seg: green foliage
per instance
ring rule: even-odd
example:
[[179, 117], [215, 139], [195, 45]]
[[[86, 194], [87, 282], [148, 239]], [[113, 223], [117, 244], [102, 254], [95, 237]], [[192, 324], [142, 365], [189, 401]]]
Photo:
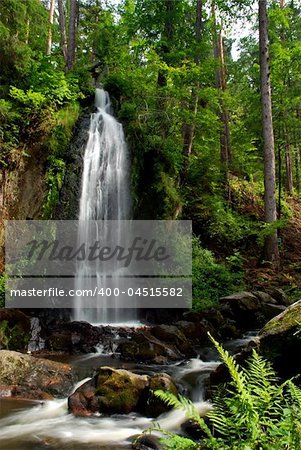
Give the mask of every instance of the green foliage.
[[10, 96], [14, 99], [21, 103], [25, 108], [25, 110], [29, 112], [31, 111], [35, 112], [37, 111], [44, 105], [46, 101], [46, 96], [39, 92], [33, 92], [31, 89], [26, 92], [13, 86], [11, 86], [10, 91]]
[[[254, 350], [245, 367], [240, 367], [232, 356], [217, 342], [210, 336], [220, 356], [230, 372], [231, 380], [224, 388], [220, 388], [215, 396], [212, 409], [208, 414], [209, 424], [200, 417], [192, 402], [182, 397], [178, 398], [169, 393], [158, 391], [154, 394], [168, 404], [180, 409], [184, 409], [187, 413], [187, 417], [197, 421], [207, 437], [202, 440], [201, 449], [246, 450], [276, 450], [283, 449], [298, 450], [301, 445], [301, 390], [291, 380], [279, 385], [277, 377], [269, 362], [265, 360]], [[157, 427], [157, 431], [167, 434], [169, 443], [163, 448], [175, 448], [178, 437], [164, 431]], [[187, 444], [183, 443], [182, 450], [193, 448], [194, 441], [190, 440]]]
[[17, 324], [10, 328], [8, 321], [2, 320], [0, 323], [0, 349], [5, 349], [12, 350], [19, 349], [24, 349], [28, 341], [29, 336], [27, 335], [19, 324]]
[[58, 111], [55, 117], [56, 121], [56, 125], [53, 130], [46, 144], [49, 153], [48, 162], [48, 169], [46, 175], [47, 192], [43, 208], [43, 219], [51, 219], [53, 213], [59, 199], [59, 194], [62, 187], [66, 169], [66, 164], [64, 160], [64, 156], [72, 136], [73, 128], [78, 118], [80, 109], [78, 103], [73, 103]]
[[199, 310], [205, 309], [217, 305], [219, 298], [232, 292], [243, 288], [243, 276], [242, 265], [243, 261], [238, 252], [227, 259], [225, 263], [218, 263], [215, 258], [212, 252], [206, 249], [202, 248], [198, 239], [194, 237], [193, 241], [192, 252], [193, 250], [192, 269], [193, 299], [193, 308]]

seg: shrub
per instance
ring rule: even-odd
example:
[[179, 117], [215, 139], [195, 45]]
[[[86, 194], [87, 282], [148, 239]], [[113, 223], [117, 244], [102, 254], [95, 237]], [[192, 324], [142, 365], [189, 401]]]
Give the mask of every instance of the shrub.
[[219, 298], [243, 287], [243, 281], [242, 260], [240, 256], [237, 252], [231, 257], [228, 258], [224, 264], [217, 262], [212, 252], [206, 249], [202, 248], [198, 239], [194, 237], [192, 248], [192, 273], [193, 295], [193, 308], [199, 310], [214, 306], [218, 303]]

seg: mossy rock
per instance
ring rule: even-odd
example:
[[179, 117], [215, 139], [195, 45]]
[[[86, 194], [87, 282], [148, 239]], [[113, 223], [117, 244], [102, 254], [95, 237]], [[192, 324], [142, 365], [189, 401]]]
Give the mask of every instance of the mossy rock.
[[25, 351], [29, 342], [31, 333], [30, 332], [30, 319], [25, 314], [18, 310], [12, 309], [7, 309], [3, 308], [5, 309], [0, 309], [0, 349], [16, 350], [21, 351]]
[[261, 353], [272, 362], [276, 370], [282, 377], [286, 378], [294, 376], [301, 373], [301, 360], [300, 356], [301, 352], [301, 300], [300, 300], [287, 308], [285, 311], [275, 317], [266, 324], [259, 334], [260, 340], [259, 344]]
[[140, 400], [144, 390], [148, 388], [149, 384], [149, 377], [146, 375], [138, 375], [123, 369], [115, 369], [108, 367], [103, 367], [99, 369], [96, 384], [96, 394], [98, 398], [99, 411], [106, 413], [117, 413], [126, 414], [140, 409]]
[[0, 377], [2, 390], [6, 386], [7, 390], [11, 390], [11, 396], [33, 399], [44, 399], [53, 396], [64, 396], [72, 387], [75, 380], [70, 365], [39, 358], [13, 351], [5, 350], [0, 350]]
[[268, 336], [277, 335], [293, 330], [294, 332], [301, 327], [301, 300], [293, 304], [280, 314], [275, 317], [266, 324], [263, 328], [260, 333], [261, 338], [264, 338]]
[[70, 411], [76, 416], [89, 416], [96, 413], [113, 414], [127, 414], [132, 412], [136, 412], [147, 415], [152, 417], [156, 417], [170, 409], [165, 403], [158, 399], [154, 398], [153, 391], [158, 390], [167, 390], [177, 395], [177, 389], [171, 377], [166, 373], [156, 374], [151, 377], [147, 375], [139, 375], [123, 369], [117, 369], [109, 367], [100, 367], [97, 371], [96, 375], [77, 389], [68, 399], [68, 406]]

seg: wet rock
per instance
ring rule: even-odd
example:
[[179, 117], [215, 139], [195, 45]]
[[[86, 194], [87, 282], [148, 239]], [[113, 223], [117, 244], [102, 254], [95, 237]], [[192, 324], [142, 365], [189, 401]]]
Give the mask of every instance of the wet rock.
[[153, 375], [150, 379], [149, 386], [149, 390], [146, 398], [144, 404], [143, 414], [149, 417], [156, 417], [171, 409], [168, 405], [153, 394], [154, 391], [159, 390], [169, 391], [175, 395], [178, 393], [177, 389], [170, 375], [163, 373]]
[[97, 397], [95, 396], [96, 390], [95, 380], [93, 379], [88, 381], [78, 388], [68, 399], [68, 406], [69, 408], [75, 416], [84, 417], [89, 416], [94, 413], [98, 412], [99, 408], [98, 409]]
[[187, 419], [181, 426], [182, 431], [189, 437], [193, 439], [194, 440], [199, 440], [207, 436], [204, 432], [200, 426], [198, 422], [192, 419]]
[[225, 319], [221, 312], [217, 309], [210, 308], [210, 309], [203, 311], [199, 314], [201, 314], [201, 318], [206, 320], [216, 329], [218, 329], [225, 321]]
[[236, 339], [241, 335], [241, 331], [237, 329], [236, 325], [234, 321], [226, 320], [224, 324], [220, 326], [218, 331], [219, 337], [220, 335], [222, 339]]
[[301, 352], [301, 333], [300, 329], [301, 317], [301, 300], [298, 301], [287, 308], [283, 312], [275, 317], [266, 324], [259, 334], [260, 341], [259, 345], [261, 353], [272, 362], [275, 369], [281, 376], [287, 378], [301, 373], [301, 360], [300, 356]]
[[126, 414], [133, 411], [138, 411], [141, 409], [140, 400], [143, 393], [149, 384], [149, 377], [146, 375], [138, 375], [123, 369], [113, 369], [108, 367], [104, 367], [99, 370], [96, 383], [96, 392], [98, 400], [99, 411], [110, 414], [115, 413]]
[[208, 342], [208, 337], [207, 333], [208, 331], [208, 327], [202, 323], [190, 322], [183, 320], [175, 323], [175, 324], [180, 331], [185, 335], [185, 337], [194, 343], [203, 344], [207, 344]]
[[101, 342], [103, 334], [102, 328], [100, 327], [93, 326], [87, 322], [78, 322], [74, 321], [69, 323], [58, 323], [51, 327], [46, 338], [45, 343], [46, 348], [55, 351], [60, 351], [72, 353], [86, 353], [95, 352], [95, 347]]
[[108, 414], [127, 414], [134, 411], [141, 411], [141, 399], [146, 389], [147, 391], [149, 384], [149, 377], [145, 375], [138, 375], [123, 369], [115, 369], [108, 367], [101, 367], [94, 378], [77, 389], [68, 399], [68, 406], [74, 415], [85, 416], [98, 412]]
[[160, 400], [152, 402], [152, 390], [157, 389], [168, 390], [177, 395], [177, 390], [170, 376], [166, 374], [157, 374], [152, 377], [145, 375], [139, 375], [126, 370], [107, 367], [102, 367], [97, 370], [97, 374], [90, 380], [81, 386], [69, 397], [68, 402], [69, 409], [75, 416], [88, 416], [96, 413], [113, 414], [127, 414], [131, 412], [137, 412], [155, 417], [170, 408]]
[[262, 313], [261, 302], [258, 297], [250, 292], [238, 292], [222, 298], [221, 299], [222, 304], [226, 304], [228, 308], [230, 308], [237, 327], [243, 330], [249, 329], [260, 324], [264, 323], [264, 317]]
[[16, 309], [7, 309], [3, 308], [5, 309], [0, 309], [0, 349], [4, 349], [17, 350], [24, 351], [27, 347], [28, 343], [30, 339], [30, 318], [20, 311]]
[[151, 329], [151, 334], [162, 342], [174, 345], [176, 348], [180, 349], [181, 353], [187, 357], [191, 357], [195, 356], [195, 352], [192, 347], [191, 344], [179, 328], [173, 325], [159, 325]]
[[137, 361], [148, 362], [158, 364], [165, 364], [169, 361], [175, 361], [184, 358], [184, 354], [175, 345], [166, 343], [159, 340], [148, 331], [140, 331], [133, 333], [132, 338], [124, 341], [119, 344], [116, 351], [120, 354], [122, 358]]
[[132, 449], [137, 450], [161, 450], [164, 448], [163, 447], [160, 443], [160, 437], [149, 434], [144, 434], [133, 438]]
[[74, 382], [74, 377], [70, 365], [56, 362], [23, 354], [14, 351], [0, 350], [0, 367], [1, 393], [11, 391], [11, 396], [32, 399], [40, 399], [51, 398], [54, 396], [64, 396], [67, 392], [71, 390]]
[[[206, 394], [207, 398], [211, 397], [214, 390], [217, 385], [228, 382], [231, 380], [230, 374], [227, 366], [222, 362], [215, 370], [210, 373], [210, 377], [207, 381], [207, 390]], [[243, 366], [248, 358], [251, 356], [253, 349], [259, 352], [259, 338], [255, 337], [239, 352], [234, 355], [235, 360], [238, 364]]]

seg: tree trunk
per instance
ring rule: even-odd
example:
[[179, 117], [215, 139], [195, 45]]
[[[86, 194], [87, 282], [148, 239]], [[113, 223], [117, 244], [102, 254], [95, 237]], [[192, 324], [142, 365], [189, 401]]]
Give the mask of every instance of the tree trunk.
[[226, 197], [230, 200], [229, 175], [229, 165], [231, 158], [230, 138], [229, 121], [229, 114], [223, 98], [223, 93], [227, 90], [226, 71], [224, 55], [223, 33], [221, 28], [218, 34], [217, 31], [217, 27], [214, 0], [212, 4], [213, 32], [213, 48], [214, 56], [218, 63], [216, 71], [216, 86], [220, 91], [219, 106], [220, 104], [219, 116], [221, 124], [220, 137], [220, 150], [221, 172], [222, 183], [225, 190]]
[[[194, 136], [195, 130], [195, 123], [183, 123], [183, 152], [185, 160], [184, 161], [184, 167], [181, 176], [180, 183], [185, 179], [188, 167], [189, 160], [189, 156], [191, 155]], [[202, 38], [203, 24], [202, 20], [203, 4], [203, 0], [197, 0], [196, 7], [196, 17], [195, 28], [196, 46], [197, 44], [195, 59], [196, 64], [200, 63], [201, 56], [199, 46], [201, 42]], [[191, 100], [189, 108], [194, 117], [196, 116], [198, 110], [198, 106], [199, 100], [197, 90], [199, 88], [199, 84], [197, 81], [196, 86], [192, 86]]]
[[51, 54], [52, 42], [52, 28], [54, 16], [55, 2], [55, 0], [50, 0], [49, 13], [49, 26], [47, 40], [46, 55], [50, 55]]
[[[275, 193], [276, 188], [275, 171], [275, 162], [274, 139], [272, 114], [271, 91], [270, 79], [269, 58], [268, 24], [267, 15], [267, 0], [259, 0], [259, 39], [260, 61], [260, 71], [261, 93], [262, 115], [263, 142], [264, 146], [264, 181], [265, 187], [264, 198], [265, 220], [266, 224], [273, 224], [277, 219], [277, 213]], [[279, 266], [279, 252], [278, 245], [277, 230], [273, 230], [265, 240], [265, 258], [270, 261], [275, 268]]]
[[292, 165], [292, 161], [291, 148], [289, 136], [287, 126], [285, 125], [284, 133], [285, 141], [285, 153], [286, 173], [286, 189], [289, 195], [293, 195], [293, 180]]
[[65, 18], [64, 5], [63, 0], [58, 0], [59, 16], [60, 37], [60, 45], [61, 49], [64, 59], [66, 66], [67, 64], [67, 40], [66, 33]]
[[30, 19], [28, 18], [26, 22], [26, 30], [25, 39], [25, 43], [27, 46], [29, 42], [30, 26]]
[[[174, 0], [165, 0], [165, 14], [164, 37], [164, 43], [161, 48], [162, 59], [166, 62], [166, 57], [170, 52], [170, 45], [172, 41], [173, 37], [173, 20], [172, 16], [174, 9]], [[164, 70], [159, 70], [158, 75], [157, 83], [159, 87], [166, 87], [167, 81], [166, 74]]]
[[300, 194], [301, 190], [300, 170], [300, 148], [298, 144], [296, 144], [295, 151], [295, 160], [296, 178], [296, 185], [297, 193]]
[[69, 20], [68, 39], [67, 63], [67, 69], [70, 70], [73, 68], [75, 62], [76, 42], [76, 35], [77, 13], [77, 0], [70, 0], [70, 16]]
[[[224, 168], [226, 177], [228, 180], [228, 172], [229, 164], [231, 157], [230, 142], [229, 119], [229, 115], [228, 110], [223, 100], [222, 99], [221, 106], [221, 113], [220, 115], [222, 124], [222, 128], [220, 140], [221, 146], [221, 163]], [[219, 35], [219, 39], [218, 54], [220, 62], [220, 67], [219, 72], [220, 88], [222, 92], [225, 92], [227, 88], [226, 79], [226, 73], [224, 57], [224, 50], [222, 30], [220, 30]]]
[[202, 40], [203, 28], [203, 22], [202, 18], [203, 12], [203, 0], [197, 0], [196, 9], [196, 39], [197, 47], [196, 58], [195, 57], [196, 63], [200, 63], [201, 56], [199, 46]]

